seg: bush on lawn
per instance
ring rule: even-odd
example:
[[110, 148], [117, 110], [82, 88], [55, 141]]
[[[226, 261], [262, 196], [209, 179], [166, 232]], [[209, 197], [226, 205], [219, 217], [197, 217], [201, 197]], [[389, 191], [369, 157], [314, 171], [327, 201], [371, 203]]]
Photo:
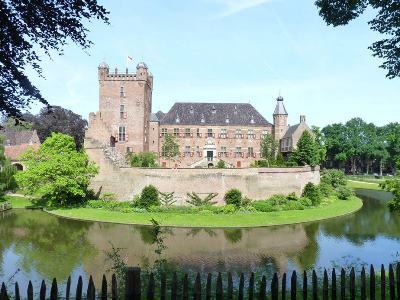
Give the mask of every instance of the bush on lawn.
[[149, 208], [151, 206], [160, 206], [159, 195], [157, 188], [152, 185], [147, 185], [149, 186], [144, 187], [141, 193], [139, 203], [139, 207], [145, 208]]
[[229, 189], [231, 190], [227, 191], [224, 197], [225, 202], [228, 206], [229, 205], [231, 204], [237, 206], [235, 207], [240, 207], [242, 203], [242, 194], [240, 190], [236, 189]]
[[308, 183], [307, 183], [303, 190], [302, 197], [306, 197], [309, 198], [312, 202], [313, 206], [316, 206], [320, 204], [322, 199], [322, 194], [318, 187], [312, 183], [310, 182]]
[[326, 169], [321, 172], [321, 182], [327, 183], [328, 184], [335, 188], [337, 187], [346, 185], [346, 181], [344, 172], [340, 170], [336, 169]]
[[340, 187], [336, 188], [337, 197], [341, 200], [347, 200], [352, 196], [354, 195], [353, 191], [345, 186], [338, 186]]

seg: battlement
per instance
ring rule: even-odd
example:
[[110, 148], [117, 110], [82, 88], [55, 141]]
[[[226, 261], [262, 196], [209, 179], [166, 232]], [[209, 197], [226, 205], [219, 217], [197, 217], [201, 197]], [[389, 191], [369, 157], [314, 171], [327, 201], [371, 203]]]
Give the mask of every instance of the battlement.
[[117, 67], [111, 72], [109, 66], [105, 63], [99, 64], [98, 70], [99, 80], [115, 80], [122, 81], [120, 80], [127, 81], [147, 81], [148, 79], [152, 80], [152, 74], [148, 70], [148, 66], [144, 63], [139, 63], [136, 68], [136, 72], [129, 72], [127, 67], [124, 72], [119, 71]]

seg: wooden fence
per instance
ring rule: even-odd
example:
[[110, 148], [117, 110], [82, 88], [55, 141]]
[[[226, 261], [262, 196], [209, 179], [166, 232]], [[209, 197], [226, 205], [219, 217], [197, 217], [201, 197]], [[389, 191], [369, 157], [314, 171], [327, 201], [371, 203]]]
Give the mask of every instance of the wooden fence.
[[177, 273], [172, 273], [169, 279], [164, 272], [159, 276], [152, 273], [142, 276], [140, 268], [128, 268], [125, 278], [125, 289], [121, 292], [125, 295], [118, 295], [116, 275], [112, 275], [110, 287], [104, 274], [100, 290], [96, 288], [90, 275], [86, 293], [84, 293], [82, 277], [79, 277], [74, 295], [71, 295], [71, 278], [68, 279], [65, 291], [65, 297], [59, 294], [56, 279], [53, 279], [50, 289], [50, 295], [46, 294], [46, 284], [43, 280], [38, 294], [34, 294], [32, 284], [30, 280], [25, 295], [21, 295], [18, 283], [15, 283], [15, 289], [12, 297], [9, 296], [5, 284], [1, 285], [0, 300], [17, 299], [39, 300], [74, 299], [87, 299], [91, 300], [100, 299], [137, 299], [192, 299], [196, 300], [207, 299], [249, 299], [260, 300], [270, 299], [274, 300], [283, 299], [311, 299], [316, 300], [343, 299], [400, 299], [400, 264], [396, 264], [395, 271], [393, 265], [389, 265], [388, 273], [381, 265], [380, 274], [376, 274], [372, 264], [367, 275], [364, 266], [358, 275], [353, 268], [348, 273], [342, 268], [339, 275], [334, 268], [329, 276], [326, 269], [319, 279], [316, 272], [312, 271], [311, 276], [305, 272], [300, 277], [295, 270], [290, 276], [290, 282], [285, 272], [280, 279], [276, 272], [268, 284], [266, 276], [256, 279], [254, 272], [245, 280], [244, 273], [234, 279], [231, 273], [224, 274], [218, 273], [214, 281], [212, 274], [206, 274], [203, 281], [199, 272], [191, 280], [187, 274], [178, 277]]

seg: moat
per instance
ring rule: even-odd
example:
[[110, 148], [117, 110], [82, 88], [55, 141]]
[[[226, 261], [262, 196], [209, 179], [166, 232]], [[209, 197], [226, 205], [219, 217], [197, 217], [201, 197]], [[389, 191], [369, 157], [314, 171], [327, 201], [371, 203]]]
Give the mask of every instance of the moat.
[[[190, 272], [200, 271], [204, 272], [225, 271], [229, 270], [235, 273], [255, 271], [270, 274], [276, 271], [281, 273], [294, 270], [331, 268], [338, 265], [387, 264], [399, 259], [397, 251], [400, 247], [400, 218], [387, 210], [386, 203], [392, 195], [386, 192], [361, 190], [357, 193], [365, 203], [361, 210], [351, 215], [313, 223], [250, 229], [208, 229], [166, 228], [164, 234], [164, 242], [167, 248], [163, 252], [163, 256], [174, 269]], [[100, 283], [101, 277], [111, 265], [106, 259], [106, 252], [111, 250], [111, 244], [123, 249], [121, 253], [131, 266], [150, 267], [157, 258], [155, 252], [156, 246], [153, 242], [152, 228], [137, 226], [75, 221], [58, 218], [38, 210], [15, 209], [0, 214], [0, 280], [10, 283], [17, 281], [25, 288], [29, 279], [33, 280], [34, 287], [39, 287], [41, 280], [51, 281], [55, 276], [61, 284], [71, 275], [74, 283], [79, 275], [87, 276], [92, 273], [96, 284]]]

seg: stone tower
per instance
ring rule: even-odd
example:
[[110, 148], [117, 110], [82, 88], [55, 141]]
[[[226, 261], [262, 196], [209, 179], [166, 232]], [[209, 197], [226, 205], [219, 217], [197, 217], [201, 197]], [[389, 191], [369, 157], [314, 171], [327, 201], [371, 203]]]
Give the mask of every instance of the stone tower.
[[288, 127], [287, 123], [288, 115], [288, 114], [283, 103], [283, 97], [279, 96], [277, 99], [277, 103], [273, 114], [274, 132], [274, 136], [276, 141], [280, 141], [280, 140], [284, 135]]
[[138, 64], [134, 73], [129, 73], [127, 68], [124, 72], [113, 71], [115, 72], [110, 72], [109, 66], [105, 63], [100, 64], [98, 68], [99, 90], [99, 112], [89, 114], [89, 125], [85, 137], [96, 141], [104, 145], [118, 149], [121, 154], [128, 152], [137, 152], [148, 151], [149, 147], [149, 125], [152, 102], [152, 96], [153, 78], [146, 64], [142, 62]]

